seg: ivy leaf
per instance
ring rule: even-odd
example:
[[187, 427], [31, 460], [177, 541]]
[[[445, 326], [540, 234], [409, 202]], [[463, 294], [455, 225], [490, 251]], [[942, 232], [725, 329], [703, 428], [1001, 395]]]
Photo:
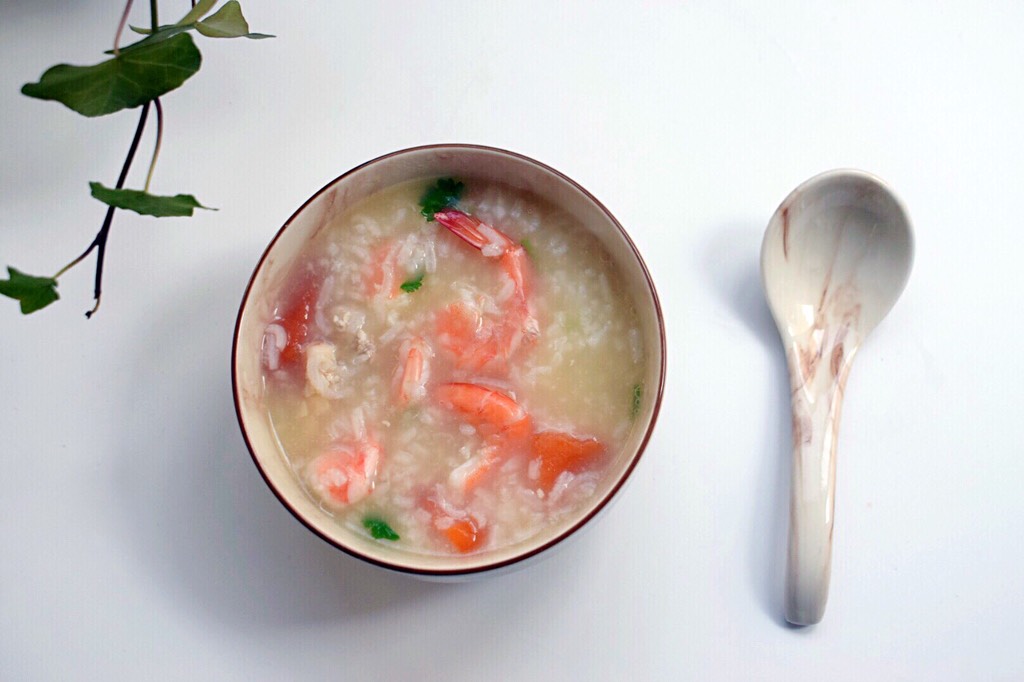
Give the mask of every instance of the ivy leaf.
[[191, 9], [177, 24], [180, 26], [189, 26], [193, 24], [211, 11], [217, 0], [199, 0]]
[[[134, 27], [131, 27], [134, 31], [146, 34], [145, 38], [129, 45], [120, 48], [121, 54], [130, 53], [137, 50], [142, 47], [166, 40], [174, 36], [191, 30], [194, 26], [190, 24], [188, 25], [165, 25], [158, 27], [156, 31]], [[113, 54], [113, 50], [107, 50], [104, 54]]]
[[399, 540], [400, 536], [391, 528], [387, 522], [380, 518], [376, 517], [366, 517], [363, 521], [363, 525], [375, 539], [382, 539], [394, 541]]
[[23, 314], [29, 314], [45, 307], [60, 298], [56, 290], [57, 280], [51, 277], [41, 277], [24, 274], [12, 267], [7, 267], [9, 278], [5, 280], [0, 280], [0, 294], [20, 301], [20, 309]]
[[261, 39], [275, 37], [270, 35], [257, 33], [250, 33], [248, 24], [241, 12], [240, 4], [235, 0], [230, 0], [217, 12], [208, 18], [195, 23], [196, 30], [204, 36], [215, 38], [229, 38], [244, 37], [252, 39]]
[[403, 282], [400, 286], [401, 289], [407, 293], [415, 292], [421, 288], [425, 274], [422, 270], [412, 278]]
[[421, 212], [426, 218], [428, 222], [434, 220], [434, 214], [456, 204], [461, 196], [464, 187], [463, 183], [452, 178], [442, 178], [433, 186], [428, 188], [420, 200]]
[[91, 193], [93, 197], [110, 206], [117, 208], [131, 210], [142, 215], [148, 215], [158, 217], [192, 217], [194, 208], [199, 208], [207, 210], [216, 210], [203, 206], [191, 195], [180, 194], [172, 196], [165, 196], [153, 195], [143, 191], [124, 189], [114, 189], [108, 188], [97, 182], [90, 182]]
[[21, 93], [34, 98], [58, 101], [80, 114], [91, 117], [108, 114], [127, 108], [139, 106], [177, 88], [200, 68], [201, 56], [190, 35], [183, 34], [130, 50], [125, 50], [119, 55], [93, 66], [75, 66], [63, 64], [52, 67], [43, 74], [39, 82], [24, 84]]

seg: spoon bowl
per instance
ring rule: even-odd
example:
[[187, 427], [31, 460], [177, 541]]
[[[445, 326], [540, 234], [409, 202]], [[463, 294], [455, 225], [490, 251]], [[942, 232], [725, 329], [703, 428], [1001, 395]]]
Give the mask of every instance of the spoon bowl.
[[821, 621], [827, 599], [830, 574], [835, 482], [835, 454], [842, 400], [852, 360], [864, 340], [891, 309], [906, 285], [913, 259], [913, 234], [904, 206], [879, 178], [857, 170], [835, 170], [818, 175], [796, 188], [779, 206], [766, 229], [761, 255], [763, 285], [786, 352], [792, 391], [793, 430], [793, 460], [786, 598], [786, 620], [804, 626]]

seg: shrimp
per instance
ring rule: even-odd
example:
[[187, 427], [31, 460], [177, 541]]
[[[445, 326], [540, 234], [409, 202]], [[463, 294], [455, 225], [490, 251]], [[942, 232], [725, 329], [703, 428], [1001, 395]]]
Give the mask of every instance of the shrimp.
[[484, 257], [497, 259], [507, 282], [496, 298], [501, 310], [497, 319], [485, 318], [481, 310], [473, 310], [464, 304], [450, 305], [439, 320], [439, 332], [451, 342], [445, 345], [456, 355], [462, 366], [478, 369], [496, 357], [506, 362], [518, 349], [523, 340], [534, 341], [539, 334], [539, 325], [532, 309], [528, 260], [525, 249], [499, 230], [463, 212], [453, 209], [447, 209], [434, 214], [435, 220], [461, 239], [481, 252]]
[[464, 495], [470, 493], [482, 483], [493, 469], [502, 459], [502, 451], [497, 445], [493, 444], [485, 447], [478, 453], [451, 471], [448, 478], [448, 482], [451, 487]]
[[328, 508], [340, 510], [367, 497], [373, 490], [381, 455], [379, 446], [368, 438], [357, 441], [344, 440], [335, 442], [306, 466], [305, 471], [307, 481], [310, 488]]
[[475, 514], [457, 507], [444, 499], [439, 489], [431, 495], [423, 498], [421, 506], [430, 513], [432, 528], [456, 550], [461, 553], [468, 553], [478, 549], [487, 539], [487, 530], [485, 521]]
[[430, 360], [434, 354], [431, 348], [421, 337], [414, 337], [403, 342], [399, 350], [399, 357], [406, 359], [396, 370], [394, 377], [397, 399], [400, 405], [419, 400], [426, 396], [426, 384], [429, 378], [430, 370]]
[[502, 435], [512, 438], [522, 438], [529, 435], [531, 421], [528, 413], [512, 398], [506, 394], [479, 384], [467, 383], [447, 383], [436, 387], [435, 396], [441, 405], [460, 414], [484, 436]]

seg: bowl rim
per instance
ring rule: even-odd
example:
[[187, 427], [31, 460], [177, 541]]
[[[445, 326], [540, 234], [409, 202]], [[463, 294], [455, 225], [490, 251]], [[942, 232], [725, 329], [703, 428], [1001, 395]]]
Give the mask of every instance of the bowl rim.
[[[420, 576], [451, 577], [484, 574], [526, 562], [568, 539], [586, 526], [615, 500], [629, 479], [642, 457], [650, 440], [661, 409], [666, 378], [667, 351], [664, 316], [655, 286], [645, 262], [629, 234], [608, 208], [586, 189], [563, 173], [528, 156], [502, 148], [468, 143], [436, 143], [405, 148], [381, 155], [357, 165], [328, 182], [300, 205], [280, 227], [261, 255], [245, 288], [234, 327], [231, 356], [232, 395], [239, 427], [251, 458], [264, 481], [281, 504], [307, 529], [332, 546], [355, 558], [392, 571]], [[347, 546], [324, 533], [302, 515], [268, 475], [256, 454], [245, 425], [240, 397], [237, 362], [241, 324], [257, 276], [277, 242], [299, 214], [324, 193], [347, 177], [371, 165], [396, 156], [432, 150], [461, 151], [479, 151], [504, 155], [535, 166], [556, 176], [582, 194], [606, 215], [625, 241], [639, 265], [653, 302], [657, 321], [661, 360], [658, 375], [657, 391], [649, 423], [636, 451], [614, 484], [594, 507], [562, 532], [542, 544], [508, 558], [465, 568], [423, 568], [384, 560], [364, 553], [353, 547]]]

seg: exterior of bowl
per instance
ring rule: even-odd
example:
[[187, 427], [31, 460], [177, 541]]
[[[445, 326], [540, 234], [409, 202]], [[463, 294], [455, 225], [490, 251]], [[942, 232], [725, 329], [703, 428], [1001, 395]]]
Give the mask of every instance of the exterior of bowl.
[[[232, 377], [236, 412], [245, 442], [262, 477], [281, 502], [301, 523], [329, 543], [351, 555], [377, 566], [431, 580], [464, 580], [522, 567], [574, 536], [605, 511], [621, 491], [640, 460], [653, 431], [662, 400], [666, 371], [666, 348], [664, 322], [655, 287], [639, 252], [621, 225], [601, 203], [571, 179], [544, 164], [510, 151], [476, 145], [444, 144], [404, 149], [364, 163], [333, 180], [306, 201], [282, 226], [262, 256], [245, 291], [236, 324], [233, 346]], [[645, 392], [636, 425], [612, 473], [576, 517], [511, 547], [454, 557], [414, 554], [362, 536], [341, 526], [305, 492], [289, 465], [271, 425], [265, 401], [260, 348], [265, 327], [273, 318], [273, 299], [304, 246], [349, 207], [368, 196], [391, 185], [415, 179], [455, 176], [465, 180], [497, 181], [534, 194], [573, 214], [598, 238], [622, 273], [627, 295], [632, 297], [642, 327], [648, 364], [644, 380]]]

